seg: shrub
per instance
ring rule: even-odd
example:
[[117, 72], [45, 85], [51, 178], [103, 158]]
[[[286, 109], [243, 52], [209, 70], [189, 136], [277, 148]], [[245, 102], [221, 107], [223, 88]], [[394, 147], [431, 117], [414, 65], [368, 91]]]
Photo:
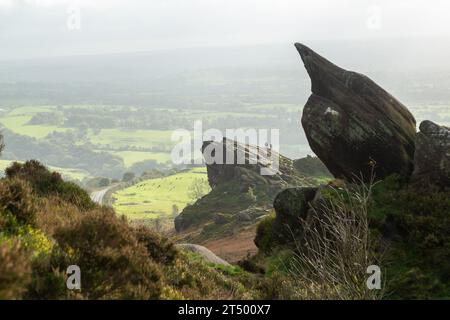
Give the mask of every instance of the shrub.
[[27, 254], [16, 241], [12, 244], [4, 243], [0, 243], [0, 300], [7, 299], [20, 299], [25, 292], [26, 292], [27, 286], [31, 280], [31, 269], [28, 260]]
[[[237, 278], [235, 278], [211, 267], [203, 259], [199, 259], [191, 254], [181, 253], [175, 264], [167, 268], [165, 272], [166, 285], [164, 298], [173, 299], [190, 299], [194, 300], [201, 299], [218, 299], [222, 300], [229, 299], [249, 299], [260, 298], [254, 287], [253, 279], [247, 275]], [[167, 292], [172, 294], [167, 296]]]
[[361, 184], [351, 187], [347, 187], [341, 192], [336, 191], [322, 201], [313, 205], [314, 213], [304, 225], [304, 232], [303, 239], [298, 245], [294, 258], [289, 266], [297, 296], [309, 299], [378, 299], [383, 296], [384, 290], [369, 290], [366, 285], [367, 276], [366, 270], [369, 265], [380, 265], [380, 256], [376, 247], [377, 239], [373, 239], [369, 228], [368, 215], [368, 210], [371, 194], [372, 184], [367, 185]]
[[56, 195], [64, 200], [74, 204], [83, 210], [91, 209], [96, 206], [91, 200], [86, 191], [72, 182], [65, 182], [59, 173], [49, 171], [46, 167], [36, 160], [31, 160], [22, 164], [15, 162], [5, 170], [6, 177], [10, 179], [22, 179], [29, 182], [34, 192], [39, 196], [43, 197], [52, 195]]
[[128, 182], [132, 181], [135, 177], [135, 174], [132, 172], [125, 172], [122, 179], [123, 182]]
[[254, 192], [254, 189], [251, 187], [250, 186], [245, 195], [246, 200], [250, 202], [251, 203], [255, 203], [257, 199], [257, 197]]
[[67, 265], [74, 264], [80, 266], [82, 274], [82, 292], [88, 299], [154, 299], [160, 296], [162, 287], [159, 267], [149, 258], [149, 254], [144, 245], [138, 242], [132, 229], [125, 220], [117, 218], [114, 212], [106, 210], [95, 210], [87, 213], [74, 223], [56, 231], [54, 236], [65, 253], [71, 253], [66, 257]]
[[159, 263], [166, 264], [173, 264], [177, 257], [178, 251], [175, 246], [170, 240], [159, 235], [155, 233], [148, 228], [144, 227], [137, 227], [134, 232], [137, 239], [139, 243], [143, 244], [146, 248], [148, 252], [150, 257], [155, 261]]
[[55, 246], [50, 255], [39, 256], [31, 262], [32, 274], [32, 279], [27, 288], [27, 291], [24, 298], [28, 299], [51, 300], [70, 298], [76, 298], [71, 296], [66, 286], [66, 276], [65, 271], [68, 266], [63, 253]]
[[274, 242], [273, 239], [273, 224], [275, 220], [275, 215], [270, 215], [262, 220], [258, 225], [256, 231], [256, 235], [254, 240], [255, 244], [258, 248], [260, 250], [265, 253], [269, 253], [272, 250]]
[[[9, 212], [19, 224], [26, 224], [35, 225], [36, 221], [37, 204], [30, 187], [26, 182], [16, 179], [4, 179], [0, 181], [0, 209], [3, 213], [3, 220]], [[8, 227], [7, 225], [4, 225], [4, 229]], [[11, 227], [10, 223], [9, 227]]]
[[389, 263], [387, 272], [389, 278], [387, 283], [390, 297], [395, 298], [417, 299], [428, 298], [447, 298], [450, 291], [450, 265], [447, 261], [450, 261], [450, 198], [448, 192], [441, 192], [437, 190], [418, 191], [404, 185], [395, 177], [389, 177], [377, 185], [374, 189], [374, 195], [370, 210], [371, 217], [378, 221], [377, 227], [384, 237], [390, 241], [392, 249], [387, 257]]

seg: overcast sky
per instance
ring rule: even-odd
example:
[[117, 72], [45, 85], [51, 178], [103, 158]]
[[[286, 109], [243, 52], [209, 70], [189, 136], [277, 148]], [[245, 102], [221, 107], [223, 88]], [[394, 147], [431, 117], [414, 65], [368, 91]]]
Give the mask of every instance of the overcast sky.
[[308, 0], [99, 0], [0, 0], [0, 59], [27, 58], [76, 54], [90, 54], [177, 48], [263, 44], [314, 40], [363, 39], [399, 37], [450, 37], [450, 0]]

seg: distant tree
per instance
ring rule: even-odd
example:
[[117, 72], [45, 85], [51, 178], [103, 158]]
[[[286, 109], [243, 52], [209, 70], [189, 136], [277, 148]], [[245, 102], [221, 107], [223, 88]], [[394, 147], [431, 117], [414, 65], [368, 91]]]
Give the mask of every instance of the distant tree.
[[4, 141], [3, 135], [0, 134], [0, 156], [5, 146]]
[[99, 181], [99, 186], [102, 187], [106, 187], [110, 185], [110, 179], [106, 178], [101, 178]]
[[131, 181], [135, 178], [135, 174], [132, 172], [125, 172], [122, 179], [123, 182], [127, 182]]
[[188, 194], [189, 197], [194, 200], [201, 198], [208, 193], [208, 183], [204, 180], [200, 178], [196, 178], [191, 185]]

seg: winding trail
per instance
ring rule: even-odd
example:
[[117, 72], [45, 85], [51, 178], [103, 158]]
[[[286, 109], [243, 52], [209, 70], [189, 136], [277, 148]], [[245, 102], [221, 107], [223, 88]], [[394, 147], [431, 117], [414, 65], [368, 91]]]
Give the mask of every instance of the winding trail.
[[91, 199], [98, 204], [103, 204], [103, 199], [106, 193], [111, 187], [107, 187], [107, 188], [92, 192], [90, 195]]

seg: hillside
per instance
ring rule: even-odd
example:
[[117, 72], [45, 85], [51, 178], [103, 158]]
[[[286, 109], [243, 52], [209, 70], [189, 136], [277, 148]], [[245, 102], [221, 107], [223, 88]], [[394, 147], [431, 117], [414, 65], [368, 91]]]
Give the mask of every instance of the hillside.
[[[93, 187], [125, 186], [122, 190], [114, 190], [112, 208], [94, 203], [84, 189], [34, 160], [10, 163], [0, 181], [0, 299], [344, 299], [450, 299], [450, 128], [428, 120], [422, 121], [417, 132], [415, 115], [406, 106], [367, 76], [337, 66], [299, 42], [296, 47], [311, 79], [311, 95], [302, 111], [301, 124], [310, 147], [317, 156], [293, 160], [275, 151], [268, 142], [265, 147], [240, 143], [230, 139], [203, 142], [202, 151], [207, 168], [172, 168], [171, 174], [155, 170], [155, 159], [140, 161], [128, 167], [149, 169], [137, 177], [132, 171], [122, 175], [125, 162], [120, 156], [141, 160], [146, 151], [164, 160], [168, 153], [169, 128], [191, 117], [177, 117], [163, 128], [150, 129], [154, 116], [168, 113], [167, 108], [141, 115], [139, 108], [116, 108], [114, 118], [106, 107], [88, 111], [81, 108], [63, 107], [41, 112], [25, 108], [15, 115], [13, 108], [3, 111], [3, 122], [21, 132], [5, 129], [6, 154], [10, 159], [26, 157], [29, 150], [53, 163], [69, 163], [71, 168], [122, 177], [122, 183], [101, 177], [91, 180]], [[82, 273], [81, 291], [67, 288], [68, 266], [78, 266]], [[236, 119], [226, 113], [214, 116], [210, 123], [235, 124]], [[177, 231], [162, 234], [161, 225], [168, 221]], [[284, 115], [280, 110], [276, 117], [267, 117], [282, 125]], [[82, 121], [101, 125], [87, 131]], [[291, 129], [300, 130], [298, 123], [288, 121]], [[289, 137], [290, 144], [295, 144], [295, 138]], [[260, 121], [252, 114], [249, 119]], [[41, 131], [29, 130], [41, 126]]]
[[[259, 292], [248, 287], [258, 284], [241, 269], [230, 266], [226, 268], [205, 262], [196, 254], [180, 252], [170, 241], [143, 227], [132, 227], [125, 219], [118, 217], [114, 211], [94, 204], [85, 191], [73, 184], [63, 181], [59, 175], [51, 172], [36, 161], [16, 165], [6, 170], [8, 176], [0, 180], [0, 299], [200, 299], [247, 298], [261, 297]], [[82, 290], [71, 291], [66, 288], [66, 270], [70, 264], [80, 266], [82, 274]]]
[[[120, 190], [112, 194], [113, 207], [118, 214], [124, 215], [129, 219], [136, 222], [154, 224], [158, 221], [162, 225], [173, 224], [173, 219], [188, 205], [197, 200], [197, 198], [209, 192], [209, 187], [207, 183], [206, 168], [193, 168], [160, 178], [148, 179], [140, 181], [129, 187]], [[199, 195], [192, 191], [196, 186], [198, 190]]]
[[[206, 165], [209, 184], [211, 188], [210, 192], [192, 204], [187, 206], [175, 219], [175, 228], [178, 233], [177, 237], [183, 241], [187, 241], [204, 245], [209, 248], [213, 248], [232, 261], [236, 261], [256, 252], [253, 240], [258, 222], [272, 212], [273, 199], [283, 189], [294, 186], [311, 186], [317, 183], [315, 179], [307, 177], [295, 169], [291, 160], [273, 151], [271, 155], [278, 160], [278, 169], [268, 156], [258, 155], [255, 165], [248, 160], [258, 154], [258, 146], [246, 145], [224, 138], [222, 142], [207, 141], [203, 143], [203, 150], [209, 147], [222, 148], [224, 160], [228, 153], [233, 154], [237, 157], [240, 153], [245, 160], [243, 164], [226, 164], [225, 160], [222, 165], [216, 162]], [[261, 175], [261, 169], [273, 171], [270, 175]]]

